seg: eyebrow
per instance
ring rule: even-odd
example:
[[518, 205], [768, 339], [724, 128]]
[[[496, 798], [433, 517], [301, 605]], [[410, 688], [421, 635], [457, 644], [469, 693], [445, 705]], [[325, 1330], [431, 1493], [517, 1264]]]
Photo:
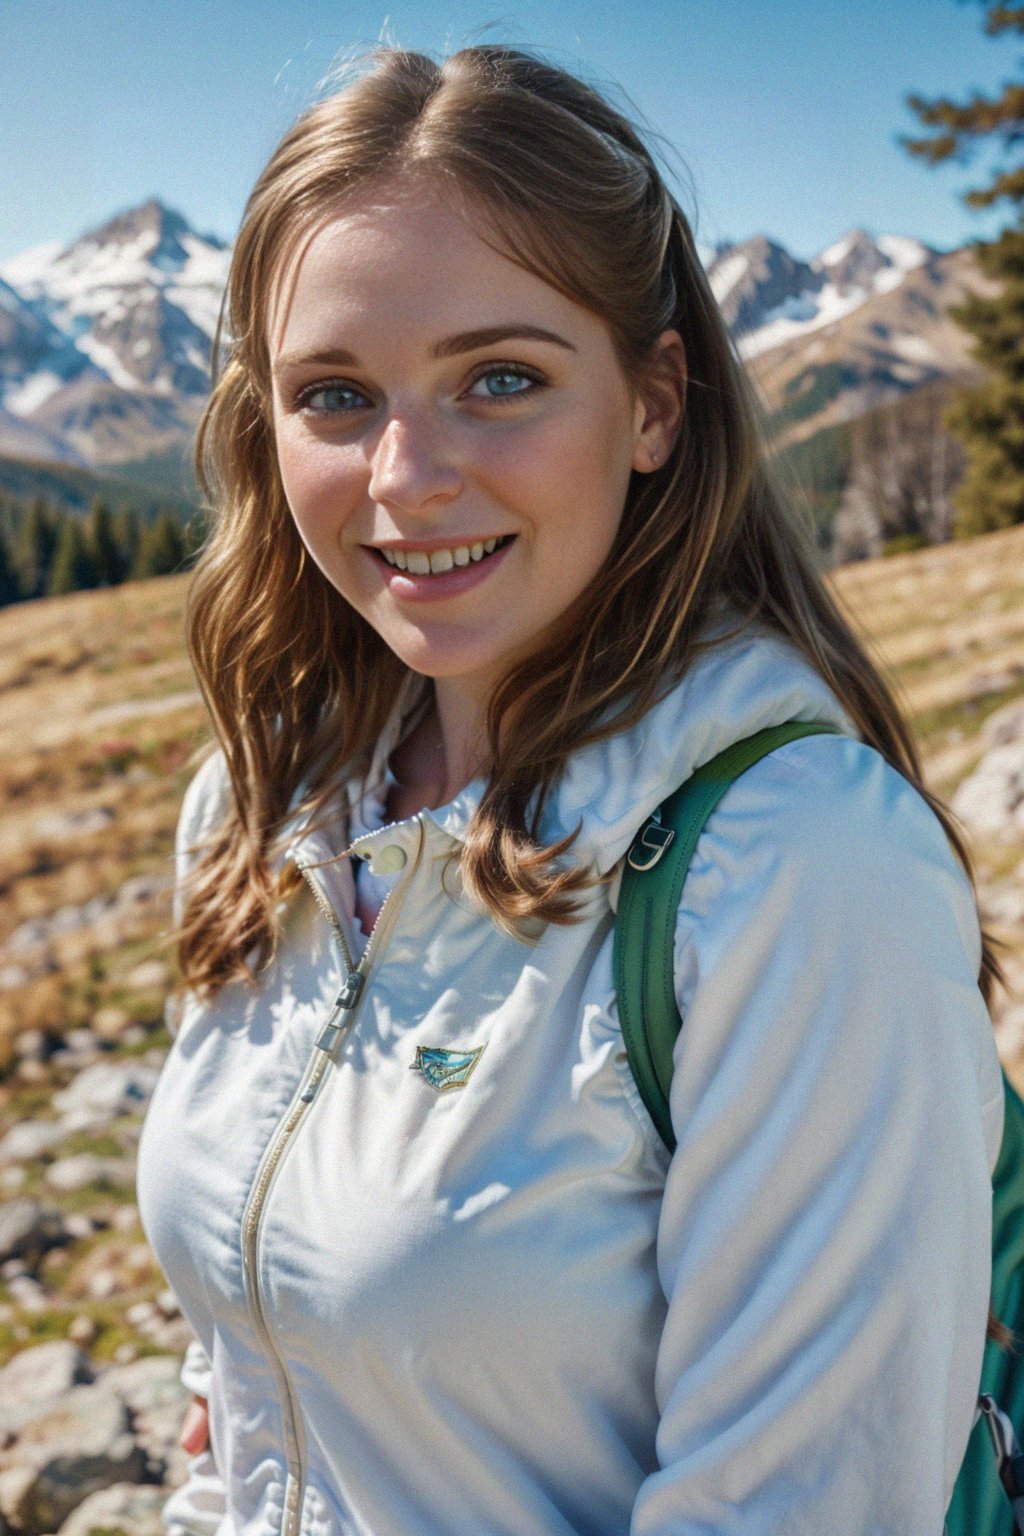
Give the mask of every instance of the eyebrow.
[[[512, 324], [473, 330], [457, 334], [439, 341], [430, 349], [430, 357], [444, 359], [511, 339], [524, 339], [546, 342], [573, 351], [577, 350], [573, 344], [558, 334], [540, 327], [520, 324]], [[358, 360], [354, 354], [343, 349], [331, 348], [308, 353], [292, 353], [282, 355], [273, 366], [275, 371], [292, 366], [310, 364], [349, 366], [357, 365]]]

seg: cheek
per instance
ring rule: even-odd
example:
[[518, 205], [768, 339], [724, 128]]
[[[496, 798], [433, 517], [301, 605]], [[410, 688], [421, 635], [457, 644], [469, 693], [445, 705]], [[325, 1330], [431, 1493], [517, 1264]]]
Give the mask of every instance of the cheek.
[[631, 440], [624, 431], [620, 413], [601, 409], [601, 403], [571, 401], [563, 408], [523, 425], [521, 430], [505, 431], [487, 451], [486, 463], [495, 485], [512, 493], [524, 508], [534, 507], [545, 521], [551, 518], [576, 520], [585, 506], [589, 524], [610, 522], [617, 526], [629, 481]]
[[286, 423], [276, 438], [278, 463], [283, 489], [297, 527], [305, 540], [314, 543], [331, 531], [337, 532], [339, 518], [344, 519], [358, 503], [361, 483], [365, 480], [365, 471], [357, 455], [320, 440]]

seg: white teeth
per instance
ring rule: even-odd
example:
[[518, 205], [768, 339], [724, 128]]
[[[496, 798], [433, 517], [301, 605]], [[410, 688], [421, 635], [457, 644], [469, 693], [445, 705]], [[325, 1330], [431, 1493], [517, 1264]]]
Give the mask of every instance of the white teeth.
[[441, 574], [479, 561], [493, 552], [501, 541], [496, 537], [487, 540], [431, 552], [411, 550], [406, 551], [381, 548], [379, 552], [390, 566], [416, 575]]

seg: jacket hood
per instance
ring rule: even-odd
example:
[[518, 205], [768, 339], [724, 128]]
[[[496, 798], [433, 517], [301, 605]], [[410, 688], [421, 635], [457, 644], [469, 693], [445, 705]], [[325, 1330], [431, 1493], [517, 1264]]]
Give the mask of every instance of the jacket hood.
[[[680, 783], [726, 747], [762, 729], [791, 720], [822, 722], [859, 739], [858, 731], [836, 695], [792, 642], [759, 624], [749, 624], [743, 632], [725, 639], [700, 655], [683, 678], [632, 727], [573, 753], [545, 809], [540, 832], [547, 844], [579, 830], [570, 857], [606, 874], [626, 854], [637, 828]], [[343, 786], [337, 808], [344, 814], [366, 787], [383, 782], [385, 765], [412, 714], [422, 702], [426, 681], [412, 675], [398, 698], [366, 773]], [[462, 842], [485, 789], [484, 779], [473, 779], [452, 801], [427, 813], [448, 836]], [[320, 861], [348, 850], [337, 845], [328, 852], [321, 832], [305, 838], [300, 831], [288, 848], [293, 855], [301, 841], [304, 859], [312, 855]], [[736, 626], [722, 616], [705, 631], [712, 637]]]

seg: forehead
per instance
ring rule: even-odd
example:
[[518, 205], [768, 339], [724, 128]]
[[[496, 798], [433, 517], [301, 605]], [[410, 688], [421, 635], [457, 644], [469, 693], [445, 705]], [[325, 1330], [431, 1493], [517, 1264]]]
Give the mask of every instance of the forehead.
[[482, 210], [471, 210], [453, 190], [416, 187], [367, 195], [321, 221], [301, 238], [284, 264], [268, 306], [267, 333], [271, 357], [325, 343], [335, 333], [370, 323], [378, 329], [410, 336], [468, 329], [501, 310], [540, 325], [605, 328], [598, 318], [495, 247], [501, 243]]

